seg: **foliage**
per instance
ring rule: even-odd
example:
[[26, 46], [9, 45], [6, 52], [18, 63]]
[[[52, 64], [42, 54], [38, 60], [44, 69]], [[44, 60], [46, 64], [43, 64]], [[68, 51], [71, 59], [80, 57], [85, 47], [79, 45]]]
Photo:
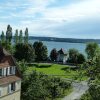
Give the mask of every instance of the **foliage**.
[[43, 61], [47, 59], [47, 54], [48, 52], [47, 47], [42, 43], [44, 42], [39, 41], [35, 41], [37, 42], [34, 42], [33, 46], [35, 51], [36, 59], [34, 60], [39, 61]]
[[12, 35], [12, 28], [9, 24], [7, 27], [6, 35], [6, 39], [7, 43], [11, 43]]
[[58, 52], [57, 51], [55, 47], [54, 50], [53, 48], [50, 54], [50, 57], [51, 61], [56, 61], [57, 60], [57, 56]]
[[22, 30], [20, 30], [19, 37], [19, 43], [23, 43], [23, 34]]
[[20, 73], [21, 71], [22, 77], [24, 75], [27, 69], [26, 62], [23, 60], [18, 62], [17, 63], [19, 67]]
[[79, 52], [77, 59], [78, 64], [81, 64], [85, 62], [86, 60], [84, 55], [80, 53]]
[[76, 49], [72, 48], [73, 49], [69, 49], [69, 55], [68, 62], [70, 63], [81, 64], [85, 62], [85, 56], [83, 54], [79, 53], [80, 52]]
[[15, 45], [18, 44], [19, 40], [18, 31], [16, 28], [14, 39]]
[[77, 65], [77, 60], [79, 52], [77, 51], [79, 50], [77, 50], [73, 48], [74, 49], [69, 49], [69, 57], [68, 62], [72, 63], [76, 63]]
[[5, 41], [5, 36], [3, 31], [2, 30], [1, 39], [1, 43], [4, 43]]
[[20, 43], [22, 44], [17, 44], [15, 47], [15, 51], [14, 55], [16, 59], [20, 60], [20, 61], [24, 59], [25, 61], [29, 62], [34, 61], [35, 56], [34, 51], [34, 50], [31, 44], [26, 44]]
[[28, 44], [28, 29], [27, 27], [25, 31], [24, 42], [26, 44]]
[[86, 45], [86, 49], [85, 50], [87, 54], [88, 59], [93, 59], [94, 55], [95, 57], [96, 51], [98, 48], [99, 47], [97, 43], [93, 42], [95, 43], [89, 43]]
[[80, 100], [100, 100], [100, 85], [94, 84], [90, 84], [89, 86], [89, 90], [82, 96]]
[[62, 86], [63, 82], [64, 82], [66, 88], [67, 89], [71, 88], [71, 83], [68, 83], [65, 81], [62, 81], [60, 78], [57, 78], [53, 77], [53, 78], [48, 76], [41, 73], [37, 73], [36, 71], [32, 71], [34, 72], [28, 76], [24, 77], [23, 81], [22, 82], [22, 100], [30, 100], [28, 99], [33, 100], [47, 100], [47, 98], [51, 98], [53, 100], [58, 97], [59, 97], [63, 94], [62, 90], [63, 92], [63, 89], [66, 89], [63, 87]]
[[95, 51], [95, 55], [93, 56], [91, 57], [93, 57], [92, 60], [89, 61], [87, 65], [88, 65], [87, 74], [88, 74], [90, 78], [89, 83], [89, 90], [82, 96], [81, 100], [99, 100], [100, 98], [100, 48], [99, 48]]

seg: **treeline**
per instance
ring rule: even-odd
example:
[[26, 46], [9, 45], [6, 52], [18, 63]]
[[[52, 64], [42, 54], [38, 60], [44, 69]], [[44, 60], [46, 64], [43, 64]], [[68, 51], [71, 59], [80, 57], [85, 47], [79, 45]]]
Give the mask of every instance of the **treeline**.
[[100, 39], [85, 39], [71, 38], [63, 38], [49, 37], [41, 37], [31, 36], [30, 35], [29, 40], [34, 40], [32, 39], [43, 41], [52, 41], [59, 42], [63, 42], [76, 43], [84, 43], [93, 42], [100, 43]]
[[[1, 42], [2, 46], [6, 49], [12, 54], [13, 54], [15, 58], [19, 61], [24, 60], [27, 62], [31, 62], [36, 61], [36, 62], [43, 61], [50, 61], [52, 62], [57, 61], [58, 52], [57, 52], [56, 48], [52, 49], [49, 58], [48, 55], [48, 51], [47, 46], [44, 45], [43, 42], [39, 41], [37, 41], [32, 44], [31, 44], [28, 42], [29, 38], [28, 28], [26, 28], [24, 32], [22, 30], [18, 31], [16, 28], [15, 33], [16, 34], [13, 34], [12, 29], [13, 28], [9, 25], [8, 24], [7, 29], [5, 35], [3, 31], [2, 30], [1, 37]], [[78, 50], [73, 48], [74, 49], [70, 49], [67, 55], [69, 55], [67, 62], [67, 63], [82, 64], [84, 62], [85, 62], [86, 59], [84, 55], [80, 53], [79, 52]], [[14, 43], [12, 42], [13, 40], [14, 42]]]
[[21, 43], [25, 42], [23, 43], [28, 43], [28, 28], [25, 29], [25, 32], [21, 31], [23, 30], [18, 31], [18, 29], [15, 30], [15, 34], [13, 36], [12, 28], [9, 24], [7, 27], [6, 33], [3, 32], [5, 31], [2, 31], [1, 36], [1, 43], [4, 44], [11, 44], [12, 40], [13, 37], [14, 39], [14, 43], [16, 44]]

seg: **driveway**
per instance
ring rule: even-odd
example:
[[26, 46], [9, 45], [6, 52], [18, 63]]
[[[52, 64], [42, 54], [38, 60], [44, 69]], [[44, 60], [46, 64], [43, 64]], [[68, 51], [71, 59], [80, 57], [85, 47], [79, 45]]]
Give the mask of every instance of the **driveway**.
[[73, 86], [73, 92], [67, 96], [66, 96], [61, 100], [79, 100], [82, 95], [86, 92], [86, 89], [87, 91], [89, 87], [88, 86], [86, 81], [84, 81], [80, 83], [73, 82], [72, 84]]

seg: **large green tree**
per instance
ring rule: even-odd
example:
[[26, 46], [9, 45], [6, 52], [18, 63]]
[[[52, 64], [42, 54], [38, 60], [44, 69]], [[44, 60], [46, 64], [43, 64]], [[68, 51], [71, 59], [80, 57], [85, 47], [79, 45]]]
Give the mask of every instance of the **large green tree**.
[[93, 59], [94, 55], [95, 57], [96, 51], [98, 48], [99, 47], [97, 43], [93, 42], [94, 43], [89, 43], [86, 45], [86, 49], [85, 50], [87, 54], [88, 59], [94, 60]]
[[12, 37], [12, 28], [9, 24], [7, 27], [6, 35], [6, 39], [7, 43], [11, 43]]
[[78, 51], [77, 49], [71, 48], [73, 49], [69, 49], [69, 56], [68, 61], [71, 63], [79, 63], [77, 61], [79, 52]]
[[54, 49], [52, 49], [50, 53], [50, 57], [51, 61], [56, 61], [57, 59], [58, 52], [57, 51], [55, 47]]
[[19, 43], [23, 43], [23, 32], [24, 31], [20, 30], [19, 37]]
[[4, 31], [2, 31], [1, 36], [1, 43], [4, 43], [5, 42], [5, 38]]
[[25, 31], [24, 42], [26, 44], [28, 44], [28, 29], [27, 27]]
[[18, 44], [19, 40], [18, 34], [18, 30], [16, 29], [14, 38], [15, 44], [15, 45]]
[[23, 100], [56, 100], [57, 97], [61, 97], [65, 92], [66, 89], [70, 89], [71, 85], [71, 83], [66, 81], [62, 81], [60, 78], [52, 77], [45, 75], [41, 73], [37, 73], [36, 71], [32, 71], [34, 72], [32, 73], [28, 76], [24, 77], [24, 79], [22, 81], [22, 94], [21, 92], [22, 96], [21, 95], [22, 99]]
[[47, 59], [48, 52], [47, 47], [42, 43], [44, 42], [39, 41], [35, 41], [37, 42], [34, 42], [33, 46], [35, 50], [36, 60], [37, 61], [43, 61]]
[[34, 49], [31, 44], [26, 44], [20, 43], [16, 45], [15, 48], [15, 53], [14, 54], [15, 58], [17, 58], [19, 60], [23, 60], [23, 59], [28, 62], [34, 61], [35, 56], [34, 51]]
[[78, 64], [81, 64], [85, 62], [86, 60], [84, 55], [80, 53], [79, 52], [77, 59]]

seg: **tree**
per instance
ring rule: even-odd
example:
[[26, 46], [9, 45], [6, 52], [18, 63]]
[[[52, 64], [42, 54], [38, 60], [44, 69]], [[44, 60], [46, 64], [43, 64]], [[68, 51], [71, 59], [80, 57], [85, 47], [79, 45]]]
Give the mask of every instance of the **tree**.
[[28, 44], [28, 28], [26, 28], [25, 33], [24, 39], [24, 43]]
[[68, 62], [73, 63], [77, 63], [75, 64], [79, 63], [77, 61], [79, 53], [77, 49], [71, 48], [73, 49], [69, 49], [69, 55]]
[[2, 30], [1, 39], [1, 43], [4, 43], [5, 41], [5, 36], [3, 31]]
[[[22, 81], [22, 100], [54, 100], [58, 97], [59, 97], [63, 96], [61, 95], [65, 93], [64, 91], [70, 88], [71, 88], [71, 83], [70, 83], [66, 81], [62, 81], [60, 78], [52, 77], [49, 76], [41, 73], [39, 73], [35, 71], [34, 71], [30, 74], [29, 75], [29, 76], [24, 77], [24, 79]], [[62, 91], [63, 89], [63, 93]]]
[[35, 56], [34, 52], [34, 48], [31, 46], [33, 45], [20, 43], [16, 45], [15, 48], [15, 53], [14, 54], [15, 58], [17, 58], [19, 60], [23, 60], [23, 59], [28, 62], [34, 61]]
[[15, 44], [18, 44], [19, 40], [18, 35], [18, 30], [16, 29], [15, 33], [15, 37], [14, 38]]
[[86, 60], [85, 61], [85, 56], [83, 54], [79, 53], [77, 59], [78, 64], [81, 64], [85, 62]]
[[24, 60], [17, 62], [17, 63], [19, 67], [19, 71], [20, 70], [22, 76], [24, 76], [24, 74], [25, 74], [28, 67], [26, 66], [26, 62]]
[[35, 41], [37, 42], [34, 42], [33, 46], [35, 50], [36, 59], [34, 60], [39, 61], [43, 61], [47, 59], [47, 55], [48, 51], [46, 46], [40, 41]]
[[93, 42], [94, 43], [89, 43], [86, 45], [86, 49], [85, 50], [87, 54], [88, 59], [92, 59], [93, 60], [94, 55], [95, 57], [96, 51], [98, 48], [99, 47], [97, 43]]
[[55, 48], [53, 49], [52, 50], [50, 54], [50, 58], [52, 61], [56, 61], [57, 59], [57, 55], [58, 53], [56, 49]]
[[22, 30], [20, 30], [19, 39], [19, 43], [23, 43], [23, 34]]
[[6, 35], [6, 39], [7, 43], [11, 43], [12, 35], [12, 28], [9, 24], [7, 27]]

